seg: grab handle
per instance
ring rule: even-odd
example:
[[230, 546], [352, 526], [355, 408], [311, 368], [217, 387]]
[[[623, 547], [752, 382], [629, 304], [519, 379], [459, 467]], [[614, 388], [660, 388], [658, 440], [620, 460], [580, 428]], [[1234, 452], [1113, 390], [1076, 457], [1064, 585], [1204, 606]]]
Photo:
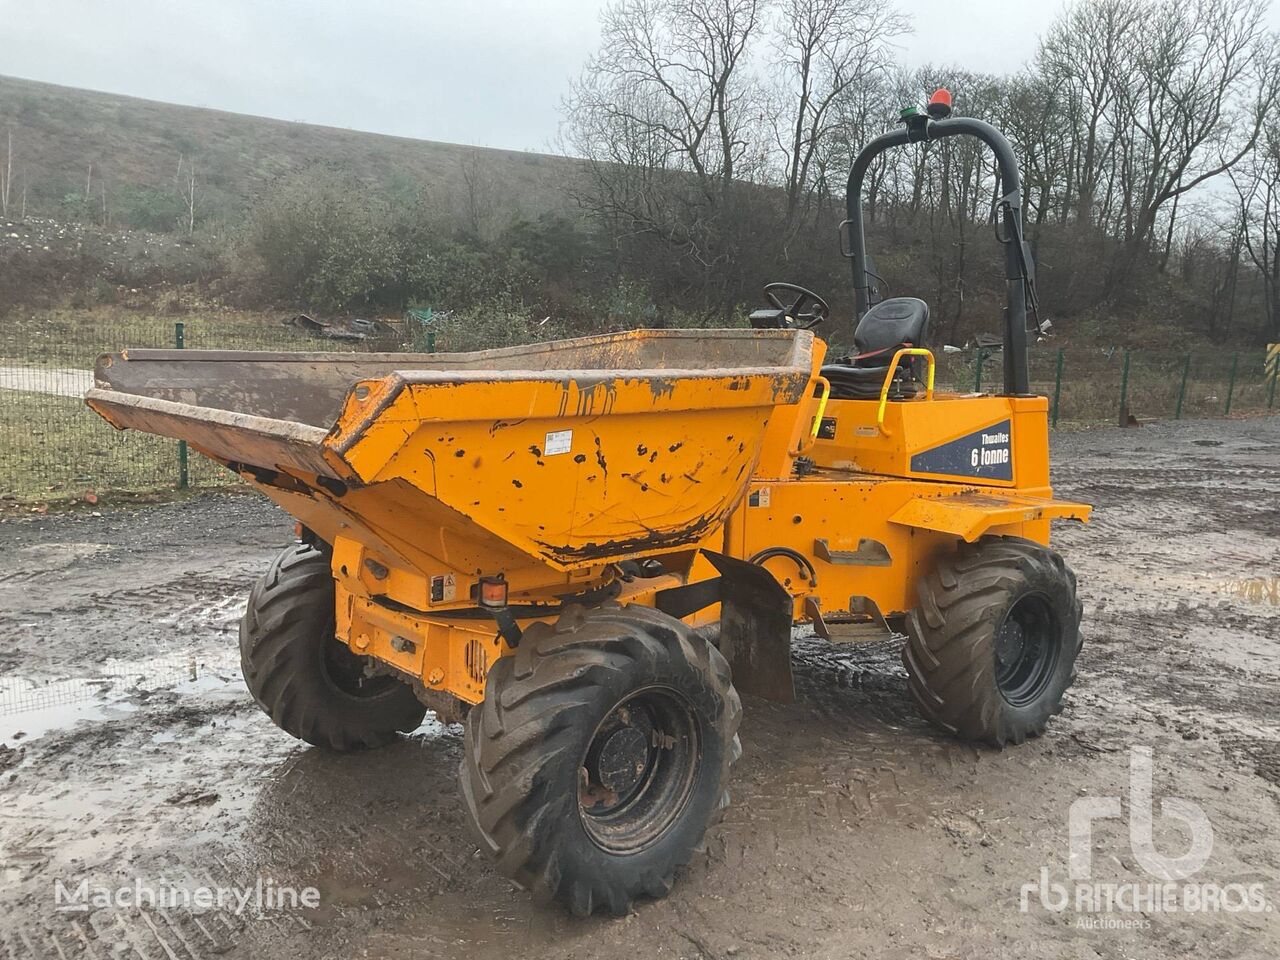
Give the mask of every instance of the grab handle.
[[905, 356], [922, 356], [927, 358], [926, 392], [925, 401], [933, 400], [936, 367], [936, 361], [932, 352], [925, 348], [906, 347], [896, 351], [888, 368], [880, 393], [877, 414], [877, 427], [882, 434], [888, 434], [884, 427], [884, 421], [888, 400], [888, 396], [899, 361]]
[[811, 438], [816, 440], [820, 429], [821, 423], [831, 392], [831, 387], [827, 378], [820, 376], [815, 378], [817, 383], [821, 386], [822, 390], [816, 414], [814, 418], [810, 434]]

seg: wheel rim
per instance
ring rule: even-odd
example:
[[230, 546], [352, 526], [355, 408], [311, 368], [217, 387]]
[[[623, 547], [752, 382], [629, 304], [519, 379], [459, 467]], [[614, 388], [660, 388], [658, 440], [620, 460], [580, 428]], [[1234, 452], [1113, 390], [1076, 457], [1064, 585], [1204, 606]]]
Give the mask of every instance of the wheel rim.
[[366, 669], [371, 662], [370, 658], [353, 653], [348, 646], [336, 639], [320, 644], [320, 662], [321, 672], [326, 682], [338, 693], [359, 700], [371, 699], [380, 696], [398, 682], [394, 677], [383, 675], [370, 676]]
[[585, 831], [596, 845], [611, 853], [627, 854], [640, 852], [666, 833], [678, 819], [691, 796], [702, 755], [697, 717], [687, 700], [676, 691], [665, 688], [651, 688], [633, 693], [617, 704], [597, 727], [580, 764], [578, 809]]
[[1030, 594], [1019, 598], [1008, 611], [996, 634], [995, 645], [996, 684], [1004, 699], [1012, 706], [1024, 707], [1042, 697], [1052, 680], [1061, 650], [1061, 632], [1046, 597], [1038, 594]]

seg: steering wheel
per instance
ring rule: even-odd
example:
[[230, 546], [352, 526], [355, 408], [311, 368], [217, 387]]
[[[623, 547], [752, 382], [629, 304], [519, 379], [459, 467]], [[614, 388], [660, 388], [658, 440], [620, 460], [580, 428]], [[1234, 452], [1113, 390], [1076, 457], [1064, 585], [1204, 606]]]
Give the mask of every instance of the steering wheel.
[[[812, 291], [794, 284], [781, 282], [767, 283], [763, 289], [764, 296], [774, 308], [784, 311], [786, 315], [799, 324], [799, 329], [811, 330], [830, 316], [830, 308], [825, 300]], [[790, 304], [785, 304], [778, 294], [790, 294], [794, 296]], [[801, 307], [810, 302], [814, 305], [808, 312], [801, 312]]]

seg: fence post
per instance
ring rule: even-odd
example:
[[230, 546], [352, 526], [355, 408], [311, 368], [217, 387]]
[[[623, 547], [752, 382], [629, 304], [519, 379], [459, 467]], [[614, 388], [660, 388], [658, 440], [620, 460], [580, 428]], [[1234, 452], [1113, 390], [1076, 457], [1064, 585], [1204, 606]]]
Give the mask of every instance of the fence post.
[[983, 364], [985, 358], [985, 351], [983, 347], [978, 347], [975, 368], [974, 393], [981, 393], [982, 370]]
[[1181, 415], [1192, 356], [1189, 352], [1185, 358], [1175, 412], [1175, 420], [1180, 419]]
[[1229, 381], [1229, 386], [1224, 411], [1224, 416], [1228, 416], [1230, 412], [1233, 397], [1234, 385], [1237, 376], [1239, 353], [1233, 354], [1233, 361]]
[[[186, 440], [178, 440], [178, 470], [177, 489], [182, 490], [188, 489], [189, 483], [188, 456], [188, 449]], [[183, 321], [176, 321], [174, 328], [176, 349], [185, 349], [185, 325]]]
[[1059, 410], [1060, 394], [1064, 364], [1064, 349], [1060, 347], [1057, 353], [1055, 381], [1051, 420], [1052, 426], [1055, 430], [1058, 424]]
[[1122, 377], [1120, 389], [1120, 398], [1118, 416], [1118, 421], [1122, 427], [1126, 424], [1127, 404], [1127, 394], [1130, 366], [1130, 351], [1126, 348], [1123, 352], [1123, 358]]
[[1267, 406], [1268, 410], [1272, 409], [1275, 401], [1277, 381], [1280, 377], [1280, 356], [1277, 356], [1272, 365], [1272, 373]]

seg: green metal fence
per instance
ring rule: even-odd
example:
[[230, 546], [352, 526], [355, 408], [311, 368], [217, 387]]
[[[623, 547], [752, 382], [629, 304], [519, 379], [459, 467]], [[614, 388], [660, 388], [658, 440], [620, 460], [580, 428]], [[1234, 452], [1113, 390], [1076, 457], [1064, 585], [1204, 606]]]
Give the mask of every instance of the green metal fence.
[[[198, 456], [188, 456], [184, 444], [132, 431], [117, 432], [84, 406], [82, 393], [92, 385], [92, 367], [97, 355], [126, 348], [243, 349], [291, 351], [425, 351], [435, 348], [436, 331], [413, 316], [387, 336], [355, 342], [323, 339], [296, 327], [234, 317], [156, 318], [99, 321], [69, 314], [38, 322], [12, 322], [0, 328], [0, 498], [21, 503], [82, 498], [110, 491], [153, 492], [186, 488], [206, 488], [236, 482], [232, 474]], [[1031, 352], [1032, 391], [1049, 398], [1053, 425], [1058, 428], [1136, 420], [1256, 415], [1276, 410], [1278, 368], [1264, 368], [1264, 351], [1146, 351], [1037, 345]], [[998, 349], [938, 352], [938, 389], [962, 393], [998, 390], [1002, 377], [1002, 356]], [[447, 337], [438, 348], [448, 349]]]

